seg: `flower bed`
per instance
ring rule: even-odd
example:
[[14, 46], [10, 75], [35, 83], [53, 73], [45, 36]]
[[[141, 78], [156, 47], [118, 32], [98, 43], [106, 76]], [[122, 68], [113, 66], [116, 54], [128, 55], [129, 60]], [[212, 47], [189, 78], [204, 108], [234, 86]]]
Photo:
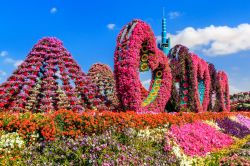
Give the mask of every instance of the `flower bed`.
[[[45, 164], [56, 163], [64, 165], [106, 165], [138, 165], [145, 164], [150, 165], [154, 164], [163, 165], [180, 165], [186, 163], [192, 163], [198, 161], [195, 156], [203, 156], [210, 152], [216, 151], [231, 144], [233, 140], [229, 135], [224, 134], [212, 126], [200, 122], [200, 120], [218, 120], [238, 114], [234, 113], [227, 113], [223, 112], [219, 113], [181, 113], [171, 114], [167, 113], [153, 114], [138, 114], [133, 111], [117, 113], [105, 111], [101, 112], [90, 111], [82, 113], [77, 113], [65, 110], [61, 110], [56, 112], [44, 114], [20, 113], [13, 114], [0, 112], [0, 148], [2, 148], [0, 156], [0, 163], [3, 165], [14, 165], [17, 163], [25, 165], [36, 164]], [[165, 134], [169, 131], [173, 134], [168, 135], [171, 140], [175, 140], [177, 147], [167, 146], [166, 141], [170, 143]], [[250, 139], [250, 134], [243, 139], [243, 143]], [[242, 113], [241, 115], [250, 117], [250, 113]], [[185, 156], [182, 150], [187, 154], [191, 156]]]
[[249, 129], [250, 129], [250, 119], [245, 117], [241, 115], [237, 115], [236, 117], [238, 121]]
[[245, 126], [241, 124], [231, 120], [228, 118], [223, 118], [225, 119], [220, 119], [216, 120], [217, 123], [219, 127], [223, 129], [224, 133], [229, 134], [236, 137], [240, 138], [244, 138], [246, 136], [250, 134], [250, 130]]
[[[65, 110], [61, 110], [53, 113], [44, 114], [20, 113], [13, 114], [1, 112], [0, 115], [0, 129], [9, 132], [18, 132], [23, 137], [30, 140], [30, 135], [34, 133], [38, 133], [40, 138], [48, 140], [52, 140], [59, 136], [67, 136], [76, 137], [82, 135], [96, 133], [101, 133], [113, 126], [117, 127], [117, 131], [121, 131], [126, 128], [133, 128], [138, 130], [140, 129], [160, 127], [173, 124], [176, 125], [190, 123], [200, 120], [212, 120], [221, 119], [229, 116], [236, 115], [236, 113], [223, 113], [225, 112], [217, 113], [206, 112], [202, 113], [181, 113], [171, 114], [167, 113], [151, 114], [138, 114], [132, 111], [118, 113], [106, 111], [102, 112], [97, 112], [93, 111], [81, 113], [77, 113], [70, 111]], [[250, 117], [250, 113], [246, 113], [242, 112], [241, 115]]]
[[208, 125], [201, 122], [194, 122], [196, 123], [187, 124], [180, 126], [175, 125], [171, 127], [171, 133], [177, 143], [181, 146], [185, 153], [186, 154], [192, 156], [203, 156], [212, 151], [216, 149], [222, 148], [230, 145], [233, 143], [233, 139], [229, 136], [218, 131], [214, 128]]

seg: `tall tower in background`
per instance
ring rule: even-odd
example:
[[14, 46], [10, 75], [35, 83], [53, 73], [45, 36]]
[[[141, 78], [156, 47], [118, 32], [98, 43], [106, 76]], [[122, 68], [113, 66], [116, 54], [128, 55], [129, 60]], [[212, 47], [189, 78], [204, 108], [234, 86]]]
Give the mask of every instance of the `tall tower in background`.
[[168, 54], [170, 50], [170, 45], [171, 47], [170, 42], [170, 38], [167, 38], [167, 30], [166, 25], [167, 25], [165, 16], [164, 12], [164, 8], [163, 7], [163, 11], [162, 26], [162, 37], [161, 46], [161, 50], [166, 54], [164, 55], [168, 55]]

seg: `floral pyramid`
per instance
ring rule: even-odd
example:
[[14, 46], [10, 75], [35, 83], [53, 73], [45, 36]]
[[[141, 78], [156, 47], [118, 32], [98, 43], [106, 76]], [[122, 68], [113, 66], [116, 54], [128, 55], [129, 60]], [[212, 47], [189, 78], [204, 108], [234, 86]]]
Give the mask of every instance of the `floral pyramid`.
[[95, 63], [97, 64], [93, 64], [89, 70], [87, 75], [91, 78], [92, 82], [97, 86], [98, 90], [98, 91], [104, 98], [104, 102], [102, 108], [102, 109], [107, 110], [113, 110], [118, 109], [118, 108], [120, 104], [118, 99], [115, 85], [116, 85], [113, 72], [111, 68], [107, 65], [99, 63]]
[[32, 49], [24, 61], [13, 74], [9, 77], [7, 81], [0, 85], [0, 109], [16, 112], [23, 112], [27, 111], [38, 112], [46, 112], [59, 109], [70, 109], [76, 112], [80, 112], [88, 108], [92, 109], [99, 104], [98, 93], [88, 76], [84, 73], [68, 51], [64, 47], [62, 42], [56, 38], [48, 37], [40, 40]]

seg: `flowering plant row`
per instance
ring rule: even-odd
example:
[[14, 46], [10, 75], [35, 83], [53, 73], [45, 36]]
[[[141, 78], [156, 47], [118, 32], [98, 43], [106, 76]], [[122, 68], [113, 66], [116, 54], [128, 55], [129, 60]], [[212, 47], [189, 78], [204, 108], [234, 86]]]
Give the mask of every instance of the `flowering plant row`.
[[[232, 112], [228, 113], [212, 113], [208, 112], [200, 113], [182, 113], [170, 114], [166, 113], [152, 114], [138, 114], [132, 111], [118, 113], [106, 111], [100, 113], [93, 111], [81, 113], [77, 113], [70, 111], [64, 110], [60, 110], [53, 113], [42, 114], [40, 113], [36, 114], [28, 113], [19, 113], [13, 114], [1, 112], [0, 115], [0, 129], [9, 132], [17, 132], [23, 137], [29, 140], [34, 133], [38, 133], [40, 138], [48, 140], [52, 140], [59, 136], [66, 136], [77, 137], [81, 135], [96, 133], [101, 133], [111, 127], [115, 127], [117, 131], [121, 131], [126, 128], [143, 129], [148, 128], [163, 127], [167, 125], [171, 125], [176, 124], [176, 125], [189, 123], [201, 120], [212, 120], [221, 119], [233, 115], [237, 114]], [[250, 117], [249, 113], [242, 112], [241, 115], [245, 116]]]

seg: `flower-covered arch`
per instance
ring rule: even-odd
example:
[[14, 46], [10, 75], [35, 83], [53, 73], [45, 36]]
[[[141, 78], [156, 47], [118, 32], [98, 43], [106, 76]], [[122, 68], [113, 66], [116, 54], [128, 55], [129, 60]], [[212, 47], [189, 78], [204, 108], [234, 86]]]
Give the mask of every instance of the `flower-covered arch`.
[[179, 110], [182, 108], [189, 108], [190, 110], [195, 112], [206, 111], [209, 103], [210, 78], [209, 72], [208, 65], [205, 61], [201, 59], [196, 55], [190, 52], [188, 48], [182, 45], [177, 45], [171, 49], [169, 55], [171, 62], [170, 62], [173, 78], [172, 94], [171, 99], [168, 103], [166, 107], [169, 108], [169, 105], [175, 105], [174, 109]]
[[192, 66], [192, 59], [190, 55], [189, 50], [188, 48], [182, 45], [175, 45], [170, 51], [169, 55], [170, 61], [170, 65], [173, 78], [172, 81], [173, 82], [172, 87], [171, 97], [169, 101], [166, 106], [167, 111], [171, 112], [174, 111], [178, 111], [182, 109], [190, 108], [191, 104], [190, 105], [191, 101], [193, 92], [191, 88], [191, 82], [190, 73]]
[[197, 56], [198, 55], [193, 54], [191, 55], [192, 59], [192, 68], [193, 72], [191, 72], [192, 74], [192, 84], [193, 92], [195, 93], [193, 97], [194, 97], [194, 107], [196, 112], [198, 112], [207, 111], [210, 99], [210, 95], [209, 97], [210, 91], [210, 86], [211, 82], [210, 81], [210, 77], [209, 70], [207, 62]]
[[229, 112], [230, 110], [230, 103], [229, 86], [227, 74], [223, 71], [218, 71], [217, 73], [218, 89], [217, 93], [218, 103], [219, 101], [218, 106], [218, 110], [216, 111], [224, 111]]
[[[165, 105], [168, 100], [170, 96], [170, 92], [172, 83], [172, 77], [170, 69], [168, 62], [168, 58], [156, 47], [156, 42], [155, 37], [149, 25], [144, 22], [140, 20], [134, 20], [131, 22], [122, 29], [117, 39], [117, 45], [115, 53], [115, 65], [114, 72], [115, 76], [118, 95], [122, 103], [122, 106], [127, 110], [133, 110], [137, 112], [163, 112]], [[142, 87], [139, 76], [139, 72], [143, 72], [152, 69], [152, 77], [151, 84], [146, 98], [142, 99], [143, 94], [147, 94], [147, 92]]]
[[91, 78], [92, 82], [96, 85], [99, 92], [102, 96], [100, 97], [104, 97], [104, 102], [101, 109], [106, 110], [111, 110], [118, 109], [120, 104], [119, 105], [119, 101], [117, 97], [117, 94], [115, 86], [115, 81], [114, 77], [113, 72], [109, 66], [105, 64], [97, 63], [95, 64], [93, 64], [89, 70], [87, 75]]
[[64, 47], [61, 41], [52, 37], [47, 37], [40, 40], [32, 49], [23, 63], [18, 68], [8, 79], [7, 81], [0, 85], [0, 109], [5, 109], [9, 111], [18, 112], [32, 111], [35, 112], [46, 112], [61, 109], [70, 109], [76, 112], [82, 111], [86, 108], [93, 108], [99, 106], [100, 99], [96, 98], [97, 94], [96, 88], [86, 76], [68, 51]]
[[210, 81], [211, 82], [210, 85], [210, 100], [208, 108], [209, 111], [213, 111], [216, 110], [215, 105], [216, 107], [216, 102], [218, 102], [217, 99], [216, 95], [218, 87], [217, 82], [217, 72], [214, 65], [212, 63], [208, 63], [209, 65]]

